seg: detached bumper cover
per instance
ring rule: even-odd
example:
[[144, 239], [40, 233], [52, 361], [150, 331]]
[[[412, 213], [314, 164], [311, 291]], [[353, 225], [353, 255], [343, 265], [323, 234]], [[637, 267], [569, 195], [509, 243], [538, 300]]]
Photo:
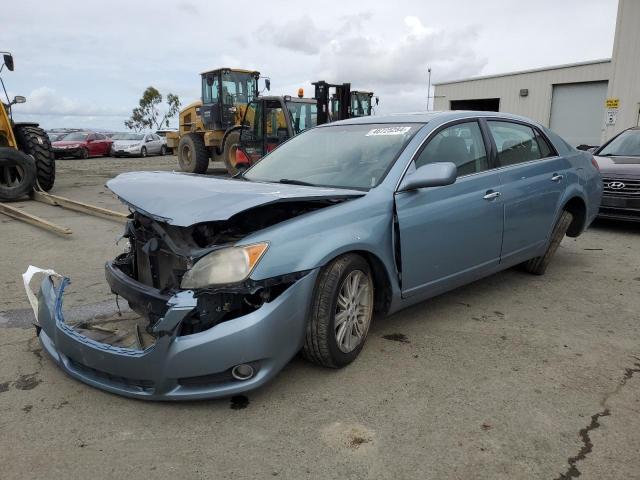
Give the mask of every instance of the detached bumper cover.
[[[156, 400], [187, 400], [222, 397], [258, 388], [275, 376], [302, 347], [307, 313], [317, 274], [315, 269], [292, 285], [278, 297], [250, 314], [221, 323], [206, 331], [191, 335], [177, 336], [179, 323], [196, 307], [196, 300], [190, 291], [180, 292], [169, 299], [167, 313], [153, 326], [158, 335], [156, 343], [143, 351], [113, 346], [97, 342], [82, 335], [63, 322], [62, 301], [67, 278], [56, 289], [50, 277], [45, 277], [41, 284], [38, 308], [39, 336], [42, 346], [57, 364], [69, 375], [85, 383], [110, 392], [136, 398]], [[257, 374], [249, 380], [241, 381], [233, 379], [228, 373], [232, 367], [244, 363], [250, 363], [257, 366]]]

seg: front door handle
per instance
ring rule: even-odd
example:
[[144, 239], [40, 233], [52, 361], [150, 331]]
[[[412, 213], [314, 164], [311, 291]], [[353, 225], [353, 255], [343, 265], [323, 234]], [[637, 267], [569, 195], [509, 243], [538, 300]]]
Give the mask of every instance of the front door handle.
[[501, 193], [497, 191], [488, 191], [483, 197], [483, 199], [490, 201], [501, 196]]
[[555, 182], [559, 182], [565, 177], [562, 175], [558, 174], [554, 174], [551, 179], [551, 181]]

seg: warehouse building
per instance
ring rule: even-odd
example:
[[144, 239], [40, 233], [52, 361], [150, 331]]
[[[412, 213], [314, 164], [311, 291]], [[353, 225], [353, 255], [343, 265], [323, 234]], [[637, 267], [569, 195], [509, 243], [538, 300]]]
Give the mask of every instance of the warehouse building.
[[585, 145], [594, 146], [600, 144], [626, 128], [640, 124], [640, 0], [619, 0], [612, 58], [467, 79], [435, 84], [434, 105], [435, 110], [479, 110], [509, 112], [529, 117], [556, 131], [574, 146]]

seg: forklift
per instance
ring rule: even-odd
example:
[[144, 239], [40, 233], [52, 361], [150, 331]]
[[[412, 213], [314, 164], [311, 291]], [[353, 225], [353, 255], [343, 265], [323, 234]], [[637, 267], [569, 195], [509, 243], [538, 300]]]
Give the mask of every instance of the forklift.
[[319, 125], [318, 104], [317, 99], [303, 98], [303, 90], [299, 89], [298, 98], [288, 96], [262, 96], [250, 102], [246, 110], [238, 143], [235, 148], [236, 166], [239, 170], [247, 168], [285, 141], [307, 129]]
[[298, 98], [288, 96], [264, 96], [256, 98], [247, 106], [240, 131], [238, 143], [232, 147], [235, 158], [235, 167], [237, 171], [246, 169], [285, 141], [306, 129], [331, 122], [351, 118], [371, 115], [372, 110], [371, 101], [373, 92], [351, 91], [351, 83], [330, 84], [325, 81], [312, 82], [315, 89], [313, 98], [304, 98], [303, 88], [298, 89]]

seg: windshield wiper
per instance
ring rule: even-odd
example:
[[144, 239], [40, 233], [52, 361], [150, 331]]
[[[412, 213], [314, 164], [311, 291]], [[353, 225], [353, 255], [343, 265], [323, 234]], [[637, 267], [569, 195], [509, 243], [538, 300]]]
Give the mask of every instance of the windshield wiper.
[[295, 185], [306, 186], [316, 186], [315, 184], [303, 181], [291, 179], [285, 179], [287, 178], [278, 180], [278, 183]]

